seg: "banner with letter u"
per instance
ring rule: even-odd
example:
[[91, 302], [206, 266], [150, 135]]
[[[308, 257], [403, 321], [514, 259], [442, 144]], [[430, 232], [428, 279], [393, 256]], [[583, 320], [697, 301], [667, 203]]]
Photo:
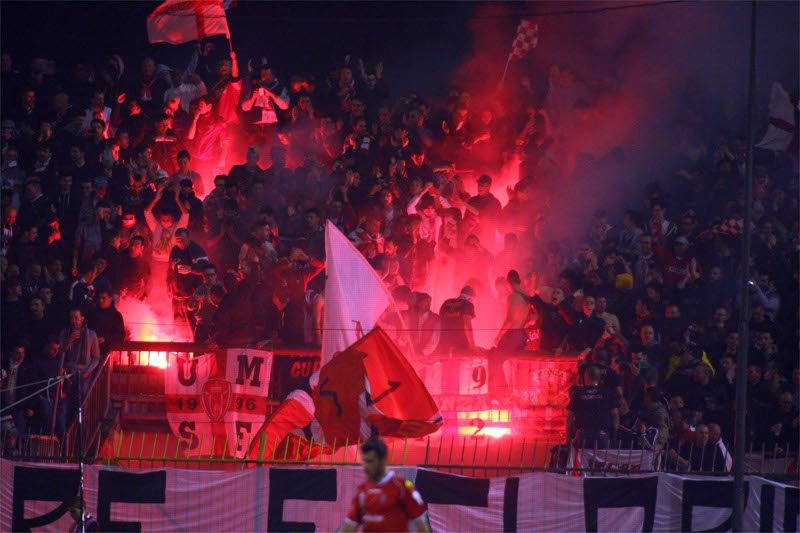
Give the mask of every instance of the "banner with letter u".
[[273, 352], [238, 348], [218, 351], [189, 358], [171, 352], [165, 375], [165, 398], [167, 418], [174, 434], [186, 444], [188, 456], [244, 457], [253, 434], [263, 425], [268, 412], [268, 393], [273, 360]]

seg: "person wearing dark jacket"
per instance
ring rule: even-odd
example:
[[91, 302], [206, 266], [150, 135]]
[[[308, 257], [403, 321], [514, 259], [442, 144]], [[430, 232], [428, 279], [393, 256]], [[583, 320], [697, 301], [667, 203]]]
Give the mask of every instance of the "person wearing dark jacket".
[[695, 472], [724, 472], [725, 468], [725, 459], [718, 444], [711, 442], [709, 437], [710, 433], [707, 425], [703, 424], [699, 424], [696, 428], [694, 441], [686, 442], [681, 445], [678, 451], [670, 450], [669, 456], [675, 463], [679, 470]]
[[112, 346], [126, 340], [126, 334], [123, 316], [115, 307], [111, 293], [106, 290], [98, 292], [97, 303], [97, 307], [89, 313], [88, 321], [88, 325], [90, 329], [96, 332], [100, 349], [101, 355], [106, 356], [110, 351]]
[[541, 336], [540, 349], [545, 350], [553, 350], [559, 347], [567, 333], [568, 327], [567, 323], [564, 318], [564, 312], [567, 311], [565, 303], [563, 291], [557, 288], [553, 293], [552, 303], [545, 302], [538, 294], [531, 298], [531, 304], [535, 309], [538, 315], [538, 323]]

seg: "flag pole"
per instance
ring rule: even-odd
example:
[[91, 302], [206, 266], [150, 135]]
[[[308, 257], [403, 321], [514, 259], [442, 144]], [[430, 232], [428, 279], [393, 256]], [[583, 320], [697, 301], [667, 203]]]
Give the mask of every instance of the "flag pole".
[[497, 90], [499, 92], [503, 86], [512, 57], [512, 53], [510, 52], [507, 59]]

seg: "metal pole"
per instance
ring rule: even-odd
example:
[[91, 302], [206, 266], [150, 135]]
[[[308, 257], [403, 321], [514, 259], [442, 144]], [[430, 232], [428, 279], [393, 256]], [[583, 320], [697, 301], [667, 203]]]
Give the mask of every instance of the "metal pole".
[[77, 440], [78, 460], [80, 476], [79, 491], [79, 498], [81, 514], [80, 521], [80, 532], [85, 533], [85, 506], [84, 483], [84, 468], [82, 424], [83, 412], [82, 406], [83, 400], [83, 381], [84, 377], [82, 371], [79, 370], [75, 372], [75, 378], [77, 382], [77, 389], [76, 394], [78, 403], [77, 418]]
[[747, 158], [744, 196], [745, 200], [743, 219], [742, 252], [739, 294], [739, 331], [740, 341], [737, 357], [736, 378], [736, 410], [734, 452], [734, 480], [732, 526], [733, 531], [743, 531], [743, 521], [745, 497], [744, 492], [744, 460], [746, 429], [746, 369], [748, 356], [749, 318], [749, 286], [750, 274], [749, 269], [751, 241], [751, 211], [753, 180], [753, 112], [755, 92], [756, 50], [756, 1], [751, 1], [750, 50], [747, 104]]
[[505, 65], [505, 66], [497, 88], [498, 93], [502, 88], [503, 85], [506, 78], [507, 72], [512, 58], [512, 54], [510, 52]]

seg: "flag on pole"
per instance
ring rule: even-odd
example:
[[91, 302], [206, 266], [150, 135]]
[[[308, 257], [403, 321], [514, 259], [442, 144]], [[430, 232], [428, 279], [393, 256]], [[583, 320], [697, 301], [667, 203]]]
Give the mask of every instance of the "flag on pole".
[[791, 97], [779, 82], [775, 82], [772, 86], [769, 107], [769, 125], [763, 139], [755, 146], [768, 150], [779, 152], [789, 151], [794, 154], [798, 148], [798, 115], [800, 111], [797, 99]]
[[149, 43], [165, 42], [171, 44], [178, 44], [195, 41], [214, 35], [225, 35], [230, 38], [229, 29], [222, 0], [167, 0], [148, 16], [147, 25]]
[[373, 426], [383, 437], [416, 438], [435, 432], [443, 425], [443, 419], [435, 402], [422, 381], [386, 332], [378, 326], [320, 368], [318, 386], [314, 388], [310, 396], [304, 391], [293, 391], [251, 439], [249, 454], [250, 459], [267, 459], [288, 450], [307, 458], [327, 452], [332, 442], [341, 445], [367, 439], [372, 433]]
[[539, 33], [539, 25], [526, 20], [522, 20], [519, 25], [517, 31], [516, 36], [512, 44], [510, 59], [519, 60], [530, 50], [534, 48], [538, 45]]
[[393, 300], [387, 288], [366, 259], [334, 224], [328, 221], [326, 225], [325, 247], [326, 251], [326, 274], [324, 320], [321, 354], [321, 361], [323, 365], [330, 361], [335, 353], [343, 351], [357, 341], [360, 336], [371, 331], [381, 316]]

